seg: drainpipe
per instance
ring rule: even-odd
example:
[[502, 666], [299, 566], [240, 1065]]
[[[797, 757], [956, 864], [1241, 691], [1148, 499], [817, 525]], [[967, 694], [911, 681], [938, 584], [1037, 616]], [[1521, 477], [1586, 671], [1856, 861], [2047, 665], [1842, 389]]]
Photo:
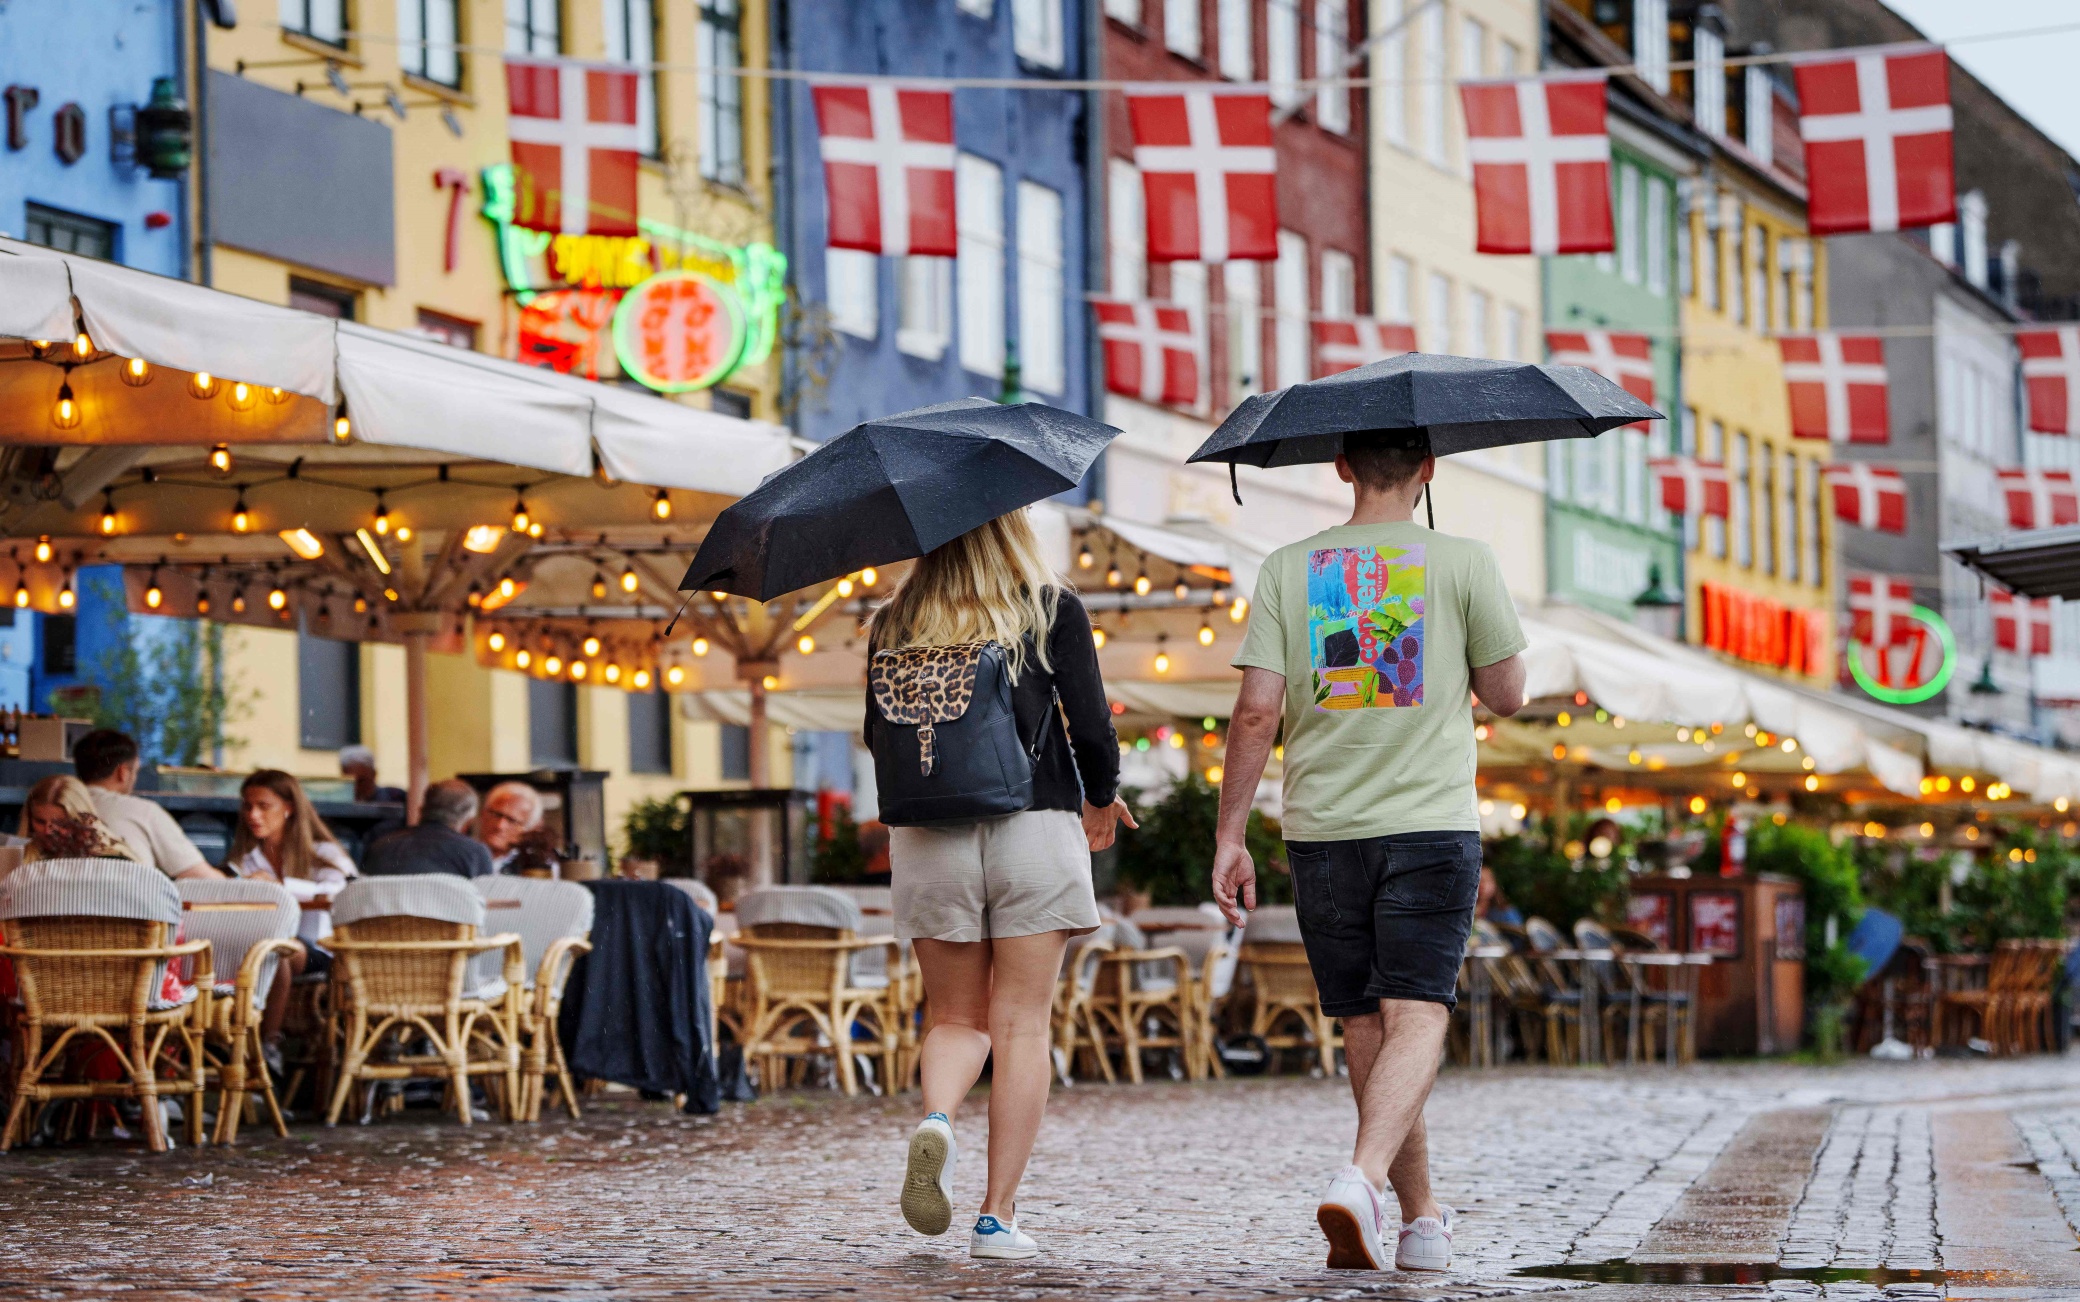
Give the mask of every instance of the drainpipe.
[[[1108, 183], [1103, 90], [1086, 90], [1085, 170], [1086, 176], [1085, 224], [1085, 293], [1105, 284], [1106, 262]], [[1088, 302], [1079, 297], [1073, 308], [1080, 314], [1085, 334], [1087, 414], [1102, 420], [1105, 395], [1102, 344], [1094, 327]], [[1082, 0], [1081, 15], [1083, 20], [1085, 77], [1095, 81], [1103, 76], [1104, 17], [1098, 0]], [[1102, 455], [1093, 465], [1089, 475], [1087, 500], [1103, 501], [1106, 488], [1106, 460]]]
[[194, 133], [194, 145], [189, 172], [189, 186], [195, 211], [193, 279], [206, 286], [213, 284], [212, 233], [206, 179], [209, 151], [207, 91], [208, 18], [202, 0], [190, 0], [194, 46], [191, 102]]
[[[767, 83], [770, 151], [769, 166], [775, 241], [787, 256], [799, 303], [801, 265], [794, 223], [795, 202], [792, 161], [794, 82], [770, 78]], [[767, 65], [790, 70], [794, 65], [791, 31], [792, 7], [788, 0], [774, 0], [769, 13]], [[784, 419], [798, 435], [801, 430], [800, 412], [793, 400], [799, 389], [799, 360], [796, 349], [781, 346], [780, 406]]]

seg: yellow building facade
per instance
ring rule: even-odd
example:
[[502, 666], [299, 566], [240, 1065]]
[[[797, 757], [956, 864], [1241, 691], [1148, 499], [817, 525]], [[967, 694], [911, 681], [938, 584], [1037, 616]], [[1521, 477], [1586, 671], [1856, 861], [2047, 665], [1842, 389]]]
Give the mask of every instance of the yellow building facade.
[[[772, 263], [771, 117], [763, 78], [705, 74], [695, 69], [765, 66], [767, 5], [718, 0], [283, 0], [259, 6], [233, 29], [204, 29], [204, 84], [190, 88], [213, 165], [204, 176], [228, 175], [240, 135], [232, 114], [270, 103], [334, 133], [382, 141], [366, 130], [309, 115], [310, 108], [345, 115], [387, 131], [394, 204], [389, 275], [358, 275], [322, 250], [306, 260], [283, 252], [279, 240], [249, 237], [227, 198], [198, 187], [196, 264], [213, 287], [520, 360], [543, 360], [523, 318], [529, 296], [515, 279], [513, 250], [492, 220], [500, 171], [511, 163], [505, 55], [636, 65], [647, 144], [637, 175], [637, 218], [659, 269], [700, 260], [729, 269], [756, 265], [779, 283]], [[228, 676], [242, 702], [224, 761], [232, 770], [269, 766], [308, 776], [337, 774], [337, 750], [310, 745], [307, 640], [296, 632], [236, 627], [227, 630]], [[630, 802], [692, 787], [732, 786], [720, 724], [691, 719], [670, 700], [667, 770], [650, 744], [644, 772], [633, 772], [630, 698], [618, 689], [575, 686], [574, 718], [560, 720], [580, 767], [606, 771], [609, 838]], [[460, 772], [525, 772], [537, 763], [529, 678], [480, 666], [472, 655], [433, 655], [429, 663], [430, 771], [435, 780]], [[403, 786], [406, 767], [404, 650], [372, 642], [353, 648], [354, 664], [343, 673], [359, 725], [346, 731], [374, 749], [382, 782]], [[713, 387], [675, 394], [677, 401], [770, 421], [777, 415], [780, 359], [769, 338], [764, 357], [740, 365]], [[545, 250], [568, 284], [601, 246], [579, 241]], [[775, 782], [788, 782], [790, 750], [782, 728], [767, 737]]]

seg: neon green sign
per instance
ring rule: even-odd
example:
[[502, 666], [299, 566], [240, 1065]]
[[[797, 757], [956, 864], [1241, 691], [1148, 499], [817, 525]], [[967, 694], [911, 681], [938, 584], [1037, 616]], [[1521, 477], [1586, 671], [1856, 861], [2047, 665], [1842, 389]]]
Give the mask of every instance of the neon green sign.
[[1943, 618], [1929, 608], [1916, 605], [1909, 607], [1910, 615], [1933, 632], [1941, 648], [1941, 658], [1933, 674], [1922, 683], [1905, 687], [1895, 687], [1879, 681], [1863, 665], [1866, 644], [1852, 640], [1848, 647], [1848, 663], [1851, 674], [1858, 686], [1874, 699], [1893, 705], [1912, 705], [1928, 700], [1944, 690], [1954, 673], [1956, 661], [1956, 646], [1953, 632]]

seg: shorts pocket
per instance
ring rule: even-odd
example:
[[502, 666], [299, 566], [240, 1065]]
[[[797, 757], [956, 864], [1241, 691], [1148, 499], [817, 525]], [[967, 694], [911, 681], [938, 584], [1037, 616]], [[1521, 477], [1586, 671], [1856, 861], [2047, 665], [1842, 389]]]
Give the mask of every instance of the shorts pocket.
[[1313, 926], [1330, 926], [1342, 921], [1332, 892], [1332, 857], [1327, 843], [1288, 842], [1284, 843], [1293, 884], [1296, 913], [1301, 920]]
[[1476, 901], [1479, 877], [1478, 838], [1470, 834], [1462, 838], [1389, 842], [1387, 849], [1387, 867], [1382, 888], [1383, 898], [1388, 905], [1398, 910], [1431, 912], [1471, 909]]

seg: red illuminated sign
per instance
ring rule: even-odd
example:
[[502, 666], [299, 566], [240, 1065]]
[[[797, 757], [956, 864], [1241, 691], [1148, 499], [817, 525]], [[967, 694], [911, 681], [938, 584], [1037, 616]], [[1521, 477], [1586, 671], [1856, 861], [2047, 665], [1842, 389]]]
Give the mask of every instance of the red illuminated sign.
[[1826, 672], [1824, 657], [1826, 612], [1793, 607], [1727, 585], [1701, 583], [1702, 645], [1742, 660], [1808, 675]]

